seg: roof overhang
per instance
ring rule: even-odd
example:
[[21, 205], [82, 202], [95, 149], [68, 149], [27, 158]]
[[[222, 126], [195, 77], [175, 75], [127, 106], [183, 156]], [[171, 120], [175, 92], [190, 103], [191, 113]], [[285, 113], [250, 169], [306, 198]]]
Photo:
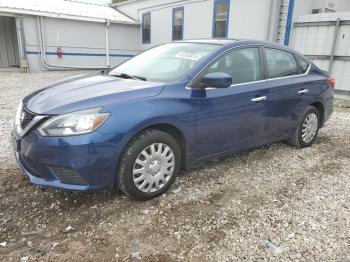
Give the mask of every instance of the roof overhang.
[[141, 0], [125, 0], [127, 1], [123, 1], [112, 4], [109, 6], [115, 7], [127, 4], [133, 3]]
[[0, 15], [9, 16], [27, 15], [38, 16], [48, 17], [55, 18], [66, 19], [84, 21], [92, 22], [105, 23], [107, 22], [114, 23], [132, 25], [138, 25], [141, 23], [135, 22], [137, 21], [131, 22], [115, 20], [107, 20], [109, 19], [82, 16], [78, 16], [63, 14], [55, 13], [43, 12], [31, 10], [27, 10], [14, 8], [0, 7]]

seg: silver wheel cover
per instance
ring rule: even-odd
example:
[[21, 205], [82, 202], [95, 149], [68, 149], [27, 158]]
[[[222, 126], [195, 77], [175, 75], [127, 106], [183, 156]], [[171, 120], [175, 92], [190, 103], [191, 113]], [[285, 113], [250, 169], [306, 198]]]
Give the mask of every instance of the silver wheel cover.
[[175, 156], [172, 149], [167, 145], [163, 143], [154, 143], [149, 146], [142, 151], [138, 156], [135, 161], [132, 174], [134, 183], [137, 188], [141, 191], [147, 193], [153, 192], [157, 192], [165, 186], [172, 176], [174, 171], [175, 165]]
[[315, 113], [311, 113], [307, 115], [303, 123], [302, 128], [302, 138], [305, 143], [309, 143], [313, 140], [316, 135], [318, 128], [319, 123], [318, 122], [318, 118], [316, 114]]

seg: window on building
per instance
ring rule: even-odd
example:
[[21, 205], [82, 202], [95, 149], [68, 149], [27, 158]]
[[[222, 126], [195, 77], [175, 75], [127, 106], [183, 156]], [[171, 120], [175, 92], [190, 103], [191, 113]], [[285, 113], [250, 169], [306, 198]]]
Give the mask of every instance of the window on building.
[[259, 56], [259, 52], [258, 48], [243, 48], [241, 49], [235, 50], [224, 55], [215, 62], [206, 70], [204, 74], [217, 72], [226, 73], [232, 76], [232, 83], [237, 84], [251, 82], [261, 80], [260, 60]]
[[172, 38], [174, 41], [177, 40], [183, 40], [183, 36], [184, 18], [184, 8], [182, 7], [178, 7], [180, 8], [174, 8], [173, 11], [173, 25]]
[[294, 55], [288, 52], [282, 50], [269, 48], [265, 48], [265, 55], [266, 57], [268, 78], [273, 78], [289, 76], [298, 74], [298, 70], [297, 63], [294, 57]]
[[142, 16], [142, 43], [150, 43], [151, 41], [151, 13], [144, 13]]
[[227, 37], [229, 12], [229, 0], [217, 0], [214, 2], [213, 27], [213, 37], [216, 38], [223, 38]]

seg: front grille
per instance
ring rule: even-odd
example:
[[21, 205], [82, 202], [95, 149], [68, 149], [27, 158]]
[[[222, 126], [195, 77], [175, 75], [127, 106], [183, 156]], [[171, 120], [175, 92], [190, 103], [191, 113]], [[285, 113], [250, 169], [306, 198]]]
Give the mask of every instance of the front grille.
[[19, 120], [21, 120], [20, 124], [22, 129], [25, 129], [28, 125], [33, 119], [35, 116], [36, 115], [32, 113], [24, 109], [23, 108], [21, 115], [21, 119]]

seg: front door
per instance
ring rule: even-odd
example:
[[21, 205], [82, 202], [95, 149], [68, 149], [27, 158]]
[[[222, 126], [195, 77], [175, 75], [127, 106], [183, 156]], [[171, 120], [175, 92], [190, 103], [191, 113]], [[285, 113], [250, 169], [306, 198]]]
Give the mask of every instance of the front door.
[[236, 149], [245, 147], [258, 142], [262, 140], [264, 136], [264, 130], [266, 118], [265, 114], [266, 108], [266, 83], [262, 79], [261, 60], [260, 62], [261, 53], [258, 47], [245, 48], [235, 49], [222, 56], [203, 71], [196, 81], [199, 81], [206, 73], [221, 72], [232, 75], [233, 85], [228, 88], [208, 88], [204, 90], [193, 90], [193, 97], [197, 97], [197, 103], [198, 109], [196, 117], [196, 154], [197, 158], [204, 158], [213, 155], [232, 151]]

